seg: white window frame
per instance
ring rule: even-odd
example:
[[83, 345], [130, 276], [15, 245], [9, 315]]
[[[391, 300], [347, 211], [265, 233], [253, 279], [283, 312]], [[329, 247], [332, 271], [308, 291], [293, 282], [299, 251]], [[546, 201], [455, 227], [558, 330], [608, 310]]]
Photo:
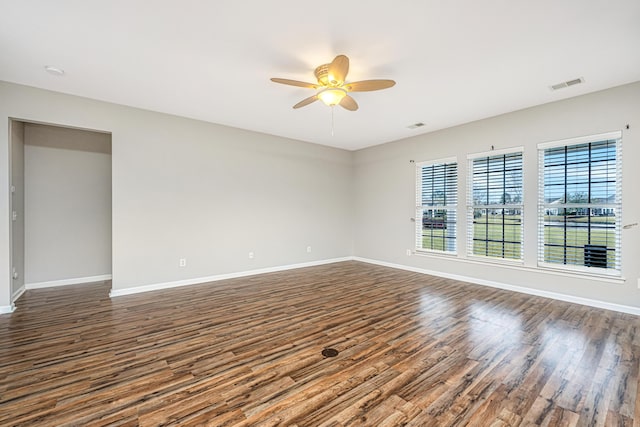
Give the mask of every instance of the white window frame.
[[[515, 265], [524, 265], [524, 216], [525, 196], [524, 192], [525, 184], [524, 162], [525, 158], [524, 146], [519, 146], [503, 149], [493, 150], [485, 152], [475, 153], [467, 155], [468, 164], [467, 177], [467, 257], [473, 259], [477, 259], [504, 264]], [[521, 154], [522, 160], [522, 176], [521, 199], [519, 203], [509, 203], [489, 205], [478, 205], [474, 204], [473, 186], [474, 182], [474, 170], [473, 165], [475, 160], [490, 157], [507, 155], [516, 153]], [[474, 254], [474, 209], [520, 209], [520, 254], [519, 258], [511, 258], [488, 256]]]
[[[537, 239], [538, 245], [538, 267], [561, 271], [584, 273], [591, 275], [622, 277], [621, 239], [622, 215], [622, 131], [615, 131], [599, 134], [579, 137], [541, 143], [537, 144], [538, 152], [538, 233]], [[544, 258], [545, 248], [545, 211], [551, 207], [550, 203], [545, 203], [544, 161], [545, 151], [549, 149], [605, 141], [614, 140], [616, 144], [616, 178], [615, 203], [610, 204], [604, 203], [568, 203], [554, 204], [553, 208], [607, 208], [612, 209], [616, 212], [614, 229], [615, 241], [615, 266], [611, 268], [590, 267], [573, 264], [565, 264], [545, 262]]]
[[[452, 255], [457, 255], [458, 237], [458, 223], [457, 214], [459, 191], [458, 185], [459, 171], [459, 165], [456, 157], [450, 157], [442, 159], [416, 162], [416, 200], [415, 223], [415, 248], [416, 252], [422, 253]], [[437, 205], [422, 205], [422, 199], [423, 190], [422, 185], [422, 167], [442, 165], [453, 165], [454, 163], [456, 167], [455, 186], [455, 203], [451, 204]], [[453, 250], [445, 250], [427, 248], [423, 248], [423, 210], [440, 210], [453, 211], [453, 215], [455, 227], [453, 241]], [[448, 214], [447, 218], [452, 218]]]

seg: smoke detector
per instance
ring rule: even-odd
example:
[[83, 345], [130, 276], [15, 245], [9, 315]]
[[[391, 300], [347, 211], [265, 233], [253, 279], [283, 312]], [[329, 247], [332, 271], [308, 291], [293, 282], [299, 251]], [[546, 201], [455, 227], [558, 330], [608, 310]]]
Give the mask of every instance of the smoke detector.
[[47, 72], [52, 75], [57, 76], [63, 76], [65, 73], [63, 69], [48, 65], [44, 67], [46, 72]]

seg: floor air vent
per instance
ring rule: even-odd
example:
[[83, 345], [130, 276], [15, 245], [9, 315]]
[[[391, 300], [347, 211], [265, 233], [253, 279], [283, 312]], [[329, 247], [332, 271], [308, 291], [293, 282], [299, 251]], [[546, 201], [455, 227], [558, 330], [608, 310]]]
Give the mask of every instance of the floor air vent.
[[335, 357], [339, 354], [338, 350], [331, 348], [326, 348], [322, 350], [321, 354], [325, 357]]

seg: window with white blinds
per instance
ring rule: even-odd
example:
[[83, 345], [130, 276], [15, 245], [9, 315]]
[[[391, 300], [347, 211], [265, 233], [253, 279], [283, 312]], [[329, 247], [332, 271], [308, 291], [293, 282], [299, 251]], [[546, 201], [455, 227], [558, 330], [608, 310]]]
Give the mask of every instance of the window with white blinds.
[[622, 162], [621, 131], [605, 134], [548, 143], [539, 144], [539, 206], [538, 265], [619, 275], [621, 271], [621, 210], [622, 206], [621, 191], [621, 170]]
[[421, 162], [416, 165], [417, 190], [416, 199], [416, 249], [420, 251], [432, 251], [456, 254], [456, 239], [457, 179], [457, 163], [455, 158], [430, 162]]
[[522, 245], [523, 181], [523, 157], [522, 148], [508, 150], [494, 151], [488, 153], [469, 156], [468, 224], [467, 253], [472, 256], [506, 259], [522, 261], [523, 257]]

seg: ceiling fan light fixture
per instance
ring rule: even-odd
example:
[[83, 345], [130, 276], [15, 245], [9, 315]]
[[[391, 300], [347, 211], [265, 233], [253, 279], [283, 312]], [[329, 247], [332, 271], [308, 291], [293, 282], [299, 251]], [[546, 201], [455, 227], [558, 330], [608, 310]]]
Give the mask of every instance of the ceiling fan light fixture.
[[359, 107], [357, 103], [348, 93], [355, 92], [375, 91], [389, 88], [395, 85], [395, 81], [378, 79], [374, 80], [365, 80], [346, 83], [347, 76], [349, 69], [349, 58], [345, 55], [337, 55], [331, 63], [319, 65], [314, 72], [318, 84], [288, 79], [278, 78], [271, 78], [272, 82], [306, 88], [310, 88], [316, 90], [316, 94], [306, 98], [294, 105], [293, 108], [296, 109], [306, 106], [320, 99], [326, 105], [331, 107], [338, 105], [349, 111], [357, 111]]
[[322, 89], [318, 92], [317, 96], [325, 105], [329, 106], [333, 106], [338, 105], [347, 94], [346, 90], [341, 88], [336, 88], [330, 87]]

